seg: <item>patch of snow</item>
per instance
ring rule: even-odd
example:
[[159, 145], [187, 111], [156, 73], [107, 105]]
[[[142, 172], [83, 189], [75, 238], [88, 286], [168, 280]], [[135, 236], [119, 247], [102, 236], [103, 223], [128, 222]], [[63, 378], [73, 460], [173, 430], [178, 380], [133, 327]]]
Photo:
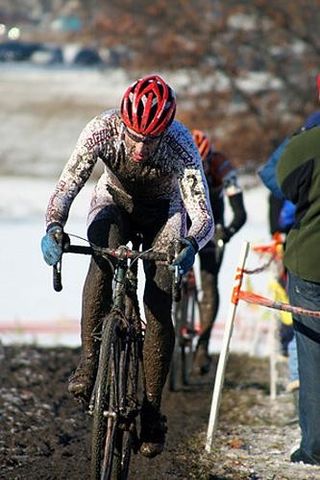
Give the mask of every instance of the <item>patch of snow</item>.
[[232, 15], [228, 16], [227, 24], [229, 28], [233, 28], [236, 29], [250, 31], [248, 30], [255, 31], [257, 28], [257, 19], [256, 15], [251, 14], [237, 13]]
[[265, 72], [247, 72], [242, 78], [238, 78], [236, 82], [239, 88], [244, 91], [250, 93], [254, 93], [260, 91], [264, 89], [277, 90], [283, 88], [283, 82], [275, 77], [269, 73]]

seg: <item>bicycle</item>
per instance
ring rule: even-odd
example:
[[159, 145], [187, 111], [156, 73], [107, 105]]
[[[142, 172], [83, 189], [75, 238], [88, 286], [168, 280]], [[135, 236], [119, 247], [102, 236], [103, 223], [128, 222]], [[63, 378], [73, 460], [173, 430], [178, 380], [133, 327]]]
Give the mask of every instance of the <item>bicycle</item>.
[[[198, 341], [202, 331], [200, 316], [200, 304], [202, 300], [201, 269], [200, 258], [197, 254], [195, 264], [190, 271], [182, 278], [181, 293], [182, 298], [180, 302], [176, 304], [176, 309], [173, 313], [173, 320], [175, 328], [176, 339], [175, 348], [172, 360], [169, 374], [168, 387], [170, 391], [178, 391], [180, 386], [186, 386], [190, 384], [190, 377], [196, 370], [193, 362], [196, 356]], [[205, 248], [207, 253], [215, 257], [216, 264], [220, 267], [224, 255], [225, 243], [222, 237], [224, 230], [223, 225], [217, 223], [215, 237]]]
[[170, 391], [178, 391], [180, 385], [185, 386], [190, 385], [190, 378], [193, 368], [193, 360], [198, 338], [201, 331], [199, 313], [199, 304], [201, 292], [201, 283], [199, 259], [197, 256], [196, 261], [192, 269], [185, 275], [181, 278], [181, 285], [179, 290], [180, 296], [173, 305], [173, 321], [175, 329], [175, 347], [171, 363], [168, 380], [168, 386]]
[[[113, 301], [111, 310], [102, 321], [102, 329], [100, 337], [100, 349], [98, 367], [95, 383], [88, 410], [92, 418], [91, 449], [91, 480], [126, 480], [128, 476], [131, 452], [138, 452], [140, 443], [137, 432], [137, 421], [141, 408], [145, 385], [142, 358], [144, 335], [143, 323], [140, 314], [137, 293], [137, 273], [138, 259], [171, 263], [170, 254], [166, 252], [155, 252], [150, 249], [143, 252], [138, 250], [142, 238], [136, 237], [132, 243], [132, 250], [125, 246], [119, 246], [116, 250], [104, 247], [72, 245], [67, 241], [63, 246], [63, 253], [93, 254], [100, 255], [104, 258], [115, 260], [113, 288]], [[60, 291], [62, 287], [61, 278], [61, 261], [54, 268], [53, 286], [56, 291]], [[173, 298], [178, 299], [181, 279], [177, 266], [174, 273], [173, 290]]]

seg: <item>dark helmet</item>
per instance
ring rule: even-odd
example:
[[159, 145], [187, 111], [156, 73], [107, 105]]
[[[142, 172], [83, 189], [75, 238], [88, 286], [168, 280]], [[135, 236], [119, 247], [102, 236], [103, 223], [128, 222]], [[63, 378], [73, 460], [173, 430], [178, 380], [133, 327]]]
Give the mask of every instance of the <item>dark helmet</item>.
[[145, 136], [149, 135], [156, 136], [162, 133], [170, 125], [174, 118], [176, 109], [176, 101], [174, 92], [168, 84], [158, 75], [151, 75], [142, 78], [133, 83], [124, 93], [121, 103], [120, 111], [121, 117], [125, 125], [137, 133]]
[[210, 148], [210, 143], [208, 138], [203, 131], [195, 129], [192, 132], [193, 139], [199, 151], [201, 157], [203, 161], [205, 160], [209, 152]]

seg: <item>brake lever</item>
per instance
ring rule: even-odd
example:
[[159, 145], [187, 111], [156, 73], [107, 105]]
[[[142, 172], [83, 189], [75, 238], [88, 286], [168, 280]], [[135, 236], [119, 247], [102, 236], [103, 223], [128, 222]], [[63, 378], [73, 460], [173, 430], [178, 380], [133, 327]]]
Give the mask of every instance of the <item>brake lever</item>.
[[61, 259], [57, 264], [53, 266], [53, 287], [55, 291], [60, 292], [62, 289], [61, 270]]
[[[62, 282], [62, 257], [59, 262], [57, 264], [53, 265], [53, 287], [55, 291], [59, 292], [63, 289]], [[59, 230], [55, 233], [55, 237], [58, 243], [61, 247], [63, 252], [64, 251], [66, 250], [63, 248], [69, 246], [70, 244], [69, 240], [64, 247], [64, 245], [64, 234], [63, 229]]]

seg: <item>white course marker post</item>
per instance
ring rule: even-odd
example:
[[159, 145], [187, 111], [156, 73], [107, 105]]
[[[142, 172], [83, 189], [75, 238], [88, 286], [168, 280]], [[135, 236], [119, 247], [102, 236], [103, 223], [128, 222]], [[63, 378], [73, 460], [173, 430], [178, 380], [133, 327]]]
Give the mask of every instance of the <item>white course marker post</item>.
[[270, 350], [269, 357], [270, 379], [270, 396], [271, 400], [275, 400], [277, 396], [277, 383], [278, 379], [277, 364], [277, 356], [278, 352], [277, 345], [278, 345], [277, 338], [278, 334], [277, 319], [273, 313], [271, 318], [271, 322], [269, 334], [269, 346]]
[[230, 341], [232, 334], [235, 316], [239, 298], [239, 292], [241, 288], [243, 277], [243, 272], [248, 254], [250, 245], [246, 240], [243, 244], [240, 255], [239, 261], [234, 280], [230, 306], [225, 326], [216, 374], [210, 413], [205, 450], [210, 453], [212, 445], [213, 435], [217, 422], [217, 418], [221, 395], [224, 379], [227, 359], [228, 357]]

